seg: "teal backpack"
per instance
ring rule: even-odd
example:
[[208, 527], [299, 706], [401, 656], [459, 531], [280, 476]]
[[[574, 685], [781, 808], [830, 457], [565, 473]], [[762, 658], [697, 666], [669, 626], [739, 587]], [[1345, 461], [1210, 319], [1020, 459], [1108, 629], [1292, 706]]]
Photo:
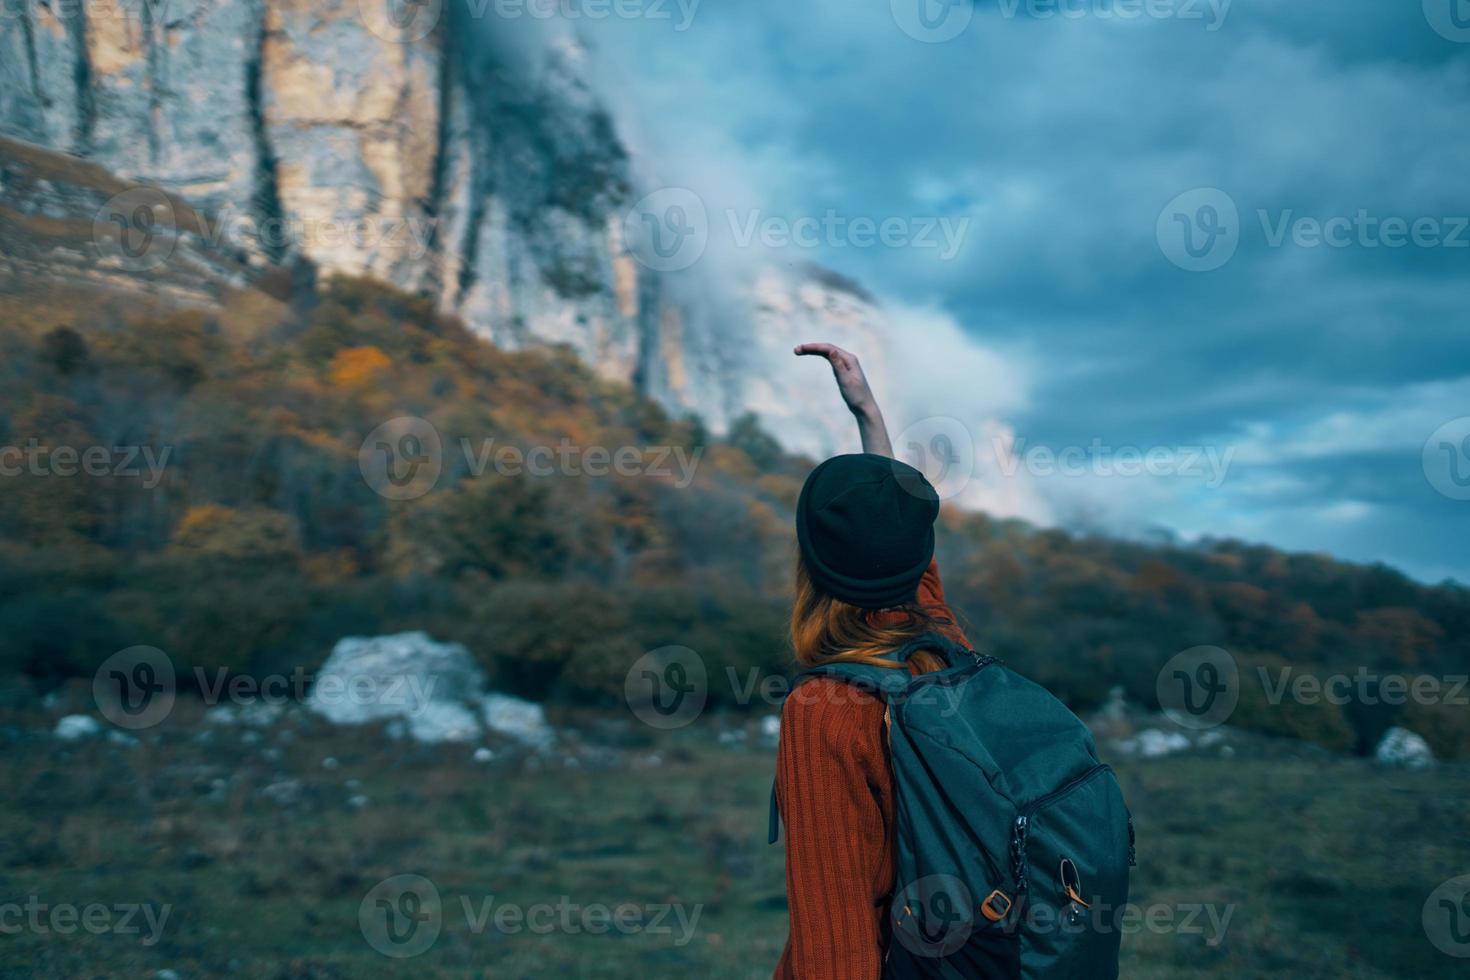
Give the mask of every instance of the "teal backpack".
[[[837, 662], [810, 669], [798, 677], [829, 675], [870, 691], [886, 702], [896, 815], [894, 833], [896, 884], [890, 905], [891, 935], [883, 974], [884, 978], [1066, 978], [1070, 980], [1114, 980], [1118, 977], [1119, 923], [1127, 900], [1135, 847], [1132, 821], [1113, 771], [1099, 761], [1090, 731], [1054, 695], [1001, 665], [934, 633], [888, 655], [899, 664], [919, 648], [940, 652], [949, 666], [917, 677], [907, 670]], [[773, 788], [769, 839], [774, 843], [779, 834], [779, 812]]]

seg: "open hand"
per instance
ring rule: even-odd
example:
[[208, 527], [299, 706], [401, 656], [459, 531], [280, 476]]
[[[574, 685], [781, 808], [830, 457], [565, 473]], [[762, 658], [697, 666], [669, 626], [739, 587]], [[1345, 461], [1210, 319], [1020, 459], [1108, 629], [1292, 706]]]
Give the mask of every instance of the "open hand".
[[841, 395], [848, 408], [856, 418], [863, 451], [891, 457], [893, 452], [883, 417], [856, 355], [829, 343], [804, 343], [795, 347], [794, 352], [797, 356], [821, 356], [826, 358], [831, 366]]
[[795, 347], [794, 352], [797, 356], [811, 355], [825, 357], [830, 363], [841, 395], [848, 408], [857, 416], [876, 410], [876, 401], [856, 355], [830, 343], [804, 343]]

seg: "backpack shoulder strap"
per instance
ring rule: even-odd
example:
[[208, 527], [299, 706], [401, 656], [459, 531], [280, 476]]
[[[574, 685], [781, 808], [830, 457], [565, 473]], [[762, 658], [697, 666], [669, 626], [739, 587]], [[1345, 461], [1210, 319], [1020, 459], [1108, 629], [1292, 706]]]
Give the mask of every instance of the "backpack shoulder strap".
[[887, 667], [872, 664], [835, 661], [809, 668], [800, 673], [793, 679], [792, 690], [807, 676], [833, 676], [876, 694], [885, 701], [905, 690], [914, 678], [906, 666], [908, 658], [918, 650], [931, 650], [939, 652], [950, 666], [957, 666], [976, 654], [939, 633], [932, 632], [916, 638], [885, 655], [883, 659], [892, 661], [899, 666]]
[[809, 677], [832, 677], [873, 694], [886, 702], [906, 688], [914, 678], [901, 662], [895, 661], [894, 667], [882, 667], [870, 664], [840, 662], [822, 665], [804, 670], [795, 677], [787, 697], [791, 698], [803, 680]]
[[[930, 633], [910, 641], [903, 646], [885, 655], [884, 659], [893, 660], [896, 666], [886, 667], [870, 664], [836, 661], [809, 668], [796, 675], [792, 682], [791, 691], [806, 677], [832, 676], [874, 694], [886, 703], [904, 691], [914, 679], [906, 664], [908, 657], [917, 650], [938, 650], [952, 667], [975, 654], [939, 633]], [[773, 780], [771, 795], [767, 843], [774, 844], [779, 840], [780, 816], [775, 781]]]

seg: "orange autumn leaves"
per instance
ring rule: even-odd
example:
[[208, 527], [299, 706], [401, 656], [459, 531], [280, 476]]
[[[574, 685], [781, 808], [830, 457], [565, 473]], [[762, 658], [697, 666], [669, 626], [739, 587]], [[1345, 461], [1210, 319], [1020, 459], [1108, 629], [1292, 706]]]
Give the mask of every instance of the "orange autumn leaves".
[[343, 348], [333, 355], [329, 368], [329, 377], [334, 387], [346, 390], [358, 390], [373, 384], [392, 367], [392, 360], [376, 345]]

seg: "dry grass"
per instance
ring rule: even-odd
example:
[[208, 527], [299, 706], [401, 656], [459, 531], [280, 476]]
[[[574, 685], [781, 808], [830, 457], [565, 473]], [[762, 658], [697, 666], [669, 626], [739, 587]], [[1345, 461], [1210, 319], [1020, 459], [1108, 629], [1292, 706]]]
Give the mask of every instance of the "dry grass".
[[[763, 843], [770, 753], [718, 746], [710, 726], [657, 737], [630, 728], [620, 750], [585, 753], [580, 767], [540, 763], [504, 750], [492, 764], [475, 764], [465, 746], [427, 748], [392, 742], [379, 729], [338, 730], [299, 717], [255, 742], [245, 729], [210, 725], [186, 708], [136, 748], [95, 740], [64, 747], [48, 737], [16, 738], [42, 719], [18, 719], [0, 761], [9, 795], [0, 813], [0, 892], [54, 903], [149, 903], [171, 909], [159, 942], [145, 946], [140, 935], [45, 935], [29, 928], [0, 944], [0, 976], [146, 976], [166, 967], [185, 977], [756, 977], [769, 975], [785, 936], [782, 852]], [[1370, 978], [1455, 976], [1461, 964], [1433, 950], [1420, 927], [1420, 907], [1436, 883], [1470, 869], [1463, 771], [1384, 773], [1359, 762], [1285, 758], [1255, 760], [1183, 758], [1119, 765], [1139, 825], [1140, 859], [1132, 895], [1138, 904], [1180, 911], [1202, 903], [1232, 915], [1222, 941], [1212, 942], [1213, 930], [1146, 929], [1125, 939], [1125, 978], [1304, 976]], [[699, 908], [691, 935], [599, 934], [505, 932], [474, 918], [483, 907], [553, 905], [563, 898], [580, 905]], [[407, 872], [431, 878], [441, 895], [443, 931], [427, 953], [400, 961], [376, 953], [359, 927], [358, 908], [376, 883]]]

